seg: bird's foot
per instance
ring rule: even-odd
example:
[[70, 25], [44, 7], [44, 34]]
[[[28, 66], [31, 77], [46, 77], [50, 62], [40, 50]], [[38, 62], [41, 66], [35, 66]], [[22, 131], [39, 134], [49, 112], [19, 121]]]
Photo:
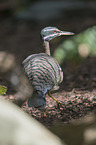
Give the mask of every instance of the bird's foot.
[[63, 109], [64, 107], [61, 102], [56, 99], [52, 96], [50, 92], [48, 92], [48, 94], [55, 102], [56, 100], [57, 105], [58, 103], [58, 107], [60, 110], [60, 105]]
[[45, 109], [42, 109], [42, 117], [45, 118], [46, 116]]

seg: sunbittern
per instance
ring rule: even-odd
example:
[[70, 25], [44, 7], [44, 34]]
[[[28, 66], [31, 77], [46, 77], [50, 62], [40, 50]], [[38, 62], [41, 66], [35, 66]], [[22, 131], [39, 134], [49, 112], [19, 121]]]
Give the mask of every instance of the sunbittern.
[[45, 53], [33, 54], [29, 56], [24, 60], [22, 64], [23, 64], [24, 69], [25, 73], [32, 84], [32, 85], [34, 88], [33, 94], [31, 98], [28, 99], [28, 106], [31, 107], [35, 107], [43, 110], [46, 106], [46, 101], [45, 96], [48, 92], [48, 95], [52, 98], [58, 103], [60, 103], [60, 102], [51, 96], [50, 91], [52, 90], [56, 90], [60, 87], [58, 86], [63, 80], [63, 73], [61, 69], [61, 68], [56, 60], [51, 56], [50, 55], [49, 41], [58, 36], [65, 35], [71, 35], [75, 34], [71, 32], [62, 31], [55, 27], [47, 27], [41, 30], [41, 34], [43, 41], [45, 49]]

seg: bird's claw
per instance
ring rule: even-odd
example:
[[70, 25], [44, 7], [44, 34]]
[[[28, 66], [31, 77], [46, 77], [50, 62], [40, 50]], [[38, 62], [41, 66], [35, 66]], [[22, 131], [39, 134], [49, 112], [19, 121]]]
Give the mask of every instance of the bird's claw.
[[44, 119], [46, 116], [45, 109], [42, 110], [43, 116]]
[[[57, 101], [55, 102], [59, 105], [57, 106], [61, 106], [63, 109], [64, 107], [61, 102], [60, 102], [52, 96], [50, 92], [48, 92], [48, 95], [55, 101]], [[59, 107], [58, 107], [59, 109], [61, 108]]]
[[59, 110], [60, 108], [61, 106], [64, 110], [64, 107], [61, 102], [59, 102], [57, 103]]

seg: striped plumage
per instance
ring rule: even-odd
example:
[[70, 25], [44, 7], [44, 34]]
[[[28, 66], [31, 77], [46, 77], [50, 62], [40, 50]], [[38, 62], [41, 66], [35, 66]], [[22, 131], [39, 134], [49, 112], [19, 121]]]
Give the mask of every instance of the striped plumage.
[[[45, 98], [45, 94], [46, 94], [48, 90], [55, 90], [59, 88], [58, 86], [61, 81], [62, 83], [63, 77], [63, 73], [57, 61], [50, 56], [44, 53], [39, 53], [41, 54], [35, 54], [31, 55], [23, 61], [23, 64], [22, 62], [24, 69], [25, 73], [32, 84], [32, 85], [34, 88], [34, 90], [38, 90], [42, 92], [43, 96], [43, 98]], [[42, 106], [42, 104], [43, 104], [45, 108], [45, 106], [41, 95], [41, 102], [40, 102], [38, 106], [38, 104], [36, 100], [37, 100], [35, 96], [35, 102], [33, 104], [29, 102], [29, 106], [36, 106], [34, 107]], [[32, 99], [31, 100], [32, 102]]]
[[28, 77], [34, 87], [35, 90], [39, 90], [43, 92], [44, 94], [48, 92], [47, 91], [52, 89], [53, 87], [56, 88], [63, 78], [61, 80], [61, 69], [59, 65], [56, 60], [55, 60], [50, 56], [44, 53], [42, 53], [38, 54], [31, 55], [26, 59], [24, 60], [22, 64], [24, 64], [24, 67], [25, 73]]
[[34, 54], [27, 57], [22, 63], [24, 70], [24, 71], [26, 75], [30, 81], [34, 89], [34, 91], [32, 97], [28, 99], [28, 106], [31, 107], [36, 107], [40, 109], [44, 109], [46, 105], [46, 103], [45, 94], [50, 90], [56, 90], [60, 87], [58, 85], [62, 82], [63, 78], [63, 73], [57, 61], [51, 56], [50, 57], [49, 41], [53, 38], [57, 36], [64, 35], [70, 35], [74, 34], [70, 32], [65, 32], [61, 31], [55, 27], [46, 27], [41, 31], [42, 39], [44, 40], [44, 44], [46, 51], [46, 53]]

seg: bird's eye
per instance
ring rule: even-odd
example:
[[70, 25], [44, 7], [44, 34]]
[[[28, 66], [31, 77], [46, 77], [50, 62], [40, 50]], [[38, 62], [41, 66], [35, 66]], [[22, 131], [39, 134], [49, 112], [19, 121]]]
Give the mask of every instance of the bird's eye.
[[56, 30], [52, 31], [55, 33], [56, 33]]

